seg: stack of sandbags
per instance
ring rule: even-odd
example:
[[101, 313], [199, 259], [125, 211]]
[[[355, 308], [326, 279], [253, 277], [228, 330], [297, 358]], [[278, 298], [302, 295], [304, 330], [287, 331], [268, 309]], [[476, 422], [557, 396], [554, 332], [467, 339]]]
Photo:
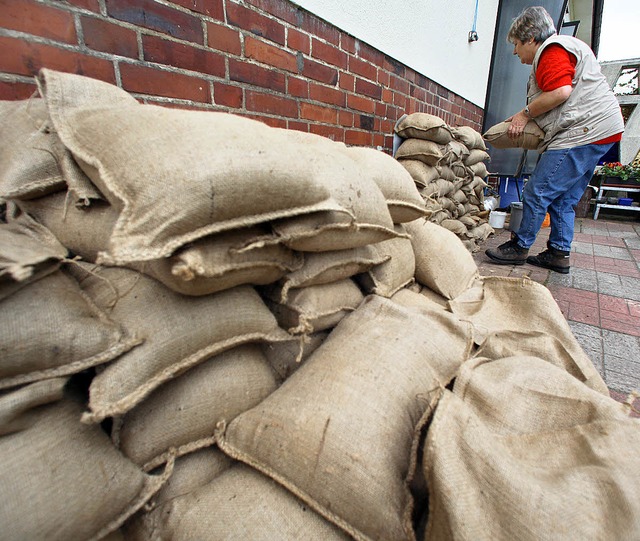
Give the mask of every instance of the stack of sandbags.
[[117, 450], [99, 425], [87, 425], [79, 422], [87, 401], [82, 386], [75, 385], [72, 376], [98, 365], [108, 363], [135, 349], [142, 339], [132, 335], [126, 327], [113, 320], [84, 294], [77, 282], [59, 268], [67, 252], [47, 230], [20, 213], [13, 205], [9, 204], [6, 224], [0, 224], [0, 353], [0, 488], [3, 498], [0, 514], [3, 526], [3, 539], [99, 539], [116, 530], [158, 490], [171, 472], [171, 463], [158, 475], [147, 475]]
[[485, 162], [490, 158], [481, 134], [469, 127], [450, 127], [442, 118], [426, 113], [413, 113], [402, 117], [395, 127], [395, 133], [403, 140], [396, 151], [395, 157], [410, 173], [432, 213], [431, 220], [454, 232], [465, 244], [470, 251], [477, 251], [481, 242], [494, 232], [487, 220], [487, 213], [484, 207], [484, 189], [487, 185], [484, 180], [488, 174]]
[[[511, 423], [510, 399], [530, 377], [529, 358], [539, 357], [566, 376], [576, 388], [603, 397], [588, 403], [589, 412], [615, 409], [602, 380], [578, 344], [547, 289], [527, 281], [483, 278], [459, 235], [435, 223], [412, 175], [398, 160], [374, 150], [349, 148], [321, 137], [276, 129], [238, 116], [143, 106], [112, 85], [44, 70], [38, 80], [42, 98], [0, 106], [11, 113], [0, 126], [0, 197], [7, 200], [5, 223], [0, 224], [0, 294], [2, 353], [0, 380], [0, 491], [8, 496], [0, 514], [6, 539], [269, 539], [422, 540], [425, 524], [432, 540], [457, 531], [462, 539], [477, 538], [478, 511], [470, 514], [469, 535], [458, 524], [470, 510], [453, 496], [455, 479], [467, 476], [466, 466], [484, 471], [474, 457], [486, 455], [463, 439], [477, 432], [454, 429], [464, 406], [449, 407], [450, 398], [480, 358], [497, 363], [516, 356], [512, 376], [499, 371], [491, 393], [506, 397], [489, 406], [497, 427]], [[530, 402], [520, 415], [552, 416], [542, 428], [546, 434], [568, 427], [551, 392]], [[521, 519], [503, 502], [490, 508], [493, 537], [516, 535], [505, 524]], [[590, 499], [582, 506], [604, 523], [618, 518], [613, 508]], [[449, 140], [448, 168], [453, 169], [474, 143]], [[615, 459], [589, 478], [617, 487]], [[567, 454], [553, 472], [583, 468], [577, 454]], [[538, 508], [522, 518], [524, 530], [534, 531], [544, 512]], [[637, 501], [623, 497], [610, 499], [638, 517]], [[498, 472], [487, 494], [499, 493], [508, 468]], [[478, 432], [481, 443], [503, 437], [491, 427]], [[573, 400], [576, 394], [566, 386], [552, 389], [563, 400]], [[621, 537], [636, 538], [640, 528], [626, 522]], [[569, 477], [571, 498], [588, 484]], [[554, 494], [554, 512], [563, 513], [568, 500]], [[535, 476], [518, 480], [522, 495]], [[468, 489], [482, 497], [484, 480]], [[632, 470], [634, 463], [621, 455], [619, 463]], [[12, 138], [11, 120], [22, 123]], [[451, 428], [456, 449], [446, 445]]]
[[[109, 434], [108, 447], [145, 481], [134, 500], [123, 490], [126, 506], [107, 508], [100, 521], [82, 507], [64, 517], [71, 527], [85, 514], [96, 532], [109, 533], [145, 503], [170, 474], [175, 460], [215, 447], [214, 428], [260, 403], [320, 344], [343, 317], [356, 310], [368, 293], [388, 297], [414, 281], [415, 256], [405, 223], [430, 214], [409, 174], [389, 155], [370, 149], [351, 149], [321, 137], [275, 129], [239, 116], [143, 106], [117, 87], [82, 77], [45, 70], [37, 78], [42, 98], [2, 103], [0, 196], [8, 202], [6, 222], [0, 230], [4, 359], [2, 382], [11, 405], [30, 383], [66, 375], [61, 387], [80, 388], [79, 408], [67, 431], [71, 447], [78, 427]], [[22, 515], [9, 508], [4, 522], [17, 539], [25, 533], [13, 524], [35, 510], [22, 501]], [[46, 477], [45, 494], [66, 490], [56, 478]], [[304, 506], [284, 492], [280, 500], [304, 513]], [[23, 481], [6, 470], [7, 484]], [[333, 529], [317, 516], [318, 531]], [[90, 463], [80, 463], [83, 475], [91, 475]], [[50, 538], [84, 538], [82, 534]], [[110, 484], [101, 498], [109, 498]], [[35, 522], [33, 529], [49, 527]]]

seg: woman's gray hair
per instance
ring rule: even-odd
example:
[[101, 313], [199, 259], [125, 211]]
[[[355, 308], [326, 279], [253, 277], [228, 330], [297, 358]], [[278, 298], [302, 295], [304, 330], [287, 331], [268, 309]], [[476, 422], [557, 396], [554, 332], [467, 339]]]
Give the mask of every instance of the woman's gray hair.
[[514, 19], [507, 35], [507, 41], [514, 44], [516, 39], [525, 42], [533, 39], [536, 43], [541, 43], [551, 36], [557, 33], [553, 20], [545, 8], [538, 6], [533, 6], [525, 9]]

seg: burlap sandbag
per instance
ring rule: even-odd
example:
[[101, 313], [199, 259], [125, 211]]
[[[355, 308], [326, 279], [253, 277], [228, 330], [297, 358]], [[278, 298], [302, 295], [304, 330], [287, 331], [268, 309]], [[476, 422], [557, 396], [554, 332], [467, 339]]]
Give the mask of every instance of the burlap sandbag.
[[102, 195], [81, 170], [54, 130], [50, 119], [45, 101], [39, 98], [32, 98], [22, 101], [0, 102], [0, 170], [4, 172], [0, 180], [0, 197], [17, 200], [28, 200], [59, 191], [69, 189], [71, 204], [88, 205], [93, 201], [103, 199]]
[[448, 308], [448, 299], [428, 287], [422, 285], [416, 282], [408, 288], [414, 291], [427, 298], [428, 301], [433, 302], [438, 305], [442, 307]]
[[276, 377], [258, 345], [246, 344], [216, 355], [155, 390], [152, 394], [130, 411], [126, 413], [118, 424], [116, 437], [123, 453], [146, 471], [150, 471], [172, 456], [179, 456], [214, 443], [213, 434], [218, 421], [232, 418], [253, 407], [277, 388]]
[[492, 234], [496, 232], [490, 224], [485, 222], [470, 229], [469, 232], [470, 237], [479, 241], [484, 241]]
[[409, 159], [398, 159], [398, 161], [409, 173], [418, 187], [424, 187], [430, 182], [439, 178], [439, 172], [435, 167], [430, 166], [419, 160]]
[[465, 203], [468, 201], [468, 197], [462, 189], [459, 189], [451, 195], [451, 199], [458, 203]]
[[429, 140], [444, 145], [450, 142], [453, 137], [451, 128], [447, 124], [442, 118], [426, 113], [418, 112], [403, 116], [395, 126], [395, 132], [401, 137], [406, 139], [411, 138], [415, 138]]
[[276, 320], [252, 287], [242, 286], [211, 295], [196, 297], [187, 297], [173, 292], [155, 280], [131, 270], [112, 267], [108, 268], [83, 264], [75, 270], [82, 289], [99, 306], [109, 311], [111, 317], [145, 339], [143, 344], [111, 363], [92, 380], [90, 389], [89, 410], [82, 418], [87, 422], [97, 422], [109, 416], [123, 415], [161, 385], [212, 356], [245, 343], [267, 340], [290, 339], [287, 333], [278, 328]]
[[459, 141], [454, 140], [447, 143], [444, 147], [443, 152], [445, 156], [445, 163], [452, 165], [457, 163], [461, 163], [468, 157], [470, 153], [470, 149], [463, 143]]
[[[354, 162], [346, 158], [339, 160], [323, 146], [303, 146], [257, 120], [225, 113], [173, 109], [127, 101], [121, 89], [89, 78], [41, 69], [39, 81], [54, 125], [62, 141], [88, 176], [120, 214], [112, 232], [108, 250], [100, 254], [98, 261], [110, 264], [122, 264], [132, 261], [144, 261], [168, 256], [181, 246], [210, 234], [314, 211], [343, 209], [333, 199], [329, 187], [338, 182], [349, 183], [356, 170]], [[123, 99], [122, 103], [112, 104], [113, 99]]]
[[411, 236], [416, 260], [416, 280], [448, 299], [453, 299], [467, 289], [478, 275], [478, 268], [472, 256], [454, 233], [436, 224], [423, 220], [417, 220], [404, 225]]
[[474, 356], [495, 360], [513, 356], [534, 356], [545, 360], [569, 373], [581, 382], [585, 382], [585, 374], [582, 367], [586, 365], [582, 355], [578, 357], [582, 362], [576, 362], [575, 349], [571, 351], [572, 342], [563, 342], [560, 337], [546, 335], [546, 331], [527, 329], [518, 330], [493, 331], [480, 346]]
[[[153, 497], [149, 504], [154, 508], [175, 498], [188, 494], [209, 483], [235, 462], [223, 453], [214, 445], [193, 452], [176, 458], [172, 472], [170, 476], [162, 487]], [[164, 467], [154, 469], [153, 474], [158, 474]], [[140, 510], [139, 515], [145, 512]]]
[[470, 229], [476, 225], [476, 222], [472, 216], [465, 215], [458, 218], [459, 221], [464, 224], [467, 229]]
[[[418, 284], [414, 284], [414, 285], [403, 288], [397, 291], [390, 299], [399, 305], [411, 308], [422, 308], [426, 307], [430, 309], [441, 309], [446, 310], [448, 305], [446, 299], [442, 297], [438, 298], [437, 294], [433, 293], [427, 288], [423, 288]], [[423, 289], [433, 294], [432, 296], [420, 293]]]
[[388, 205], [389, 212], [394, 223], [403, 223], [431, 215], [425, 208], [424, 202], [418, 191], [411, 175], [399, 162], [389, 155], [376, 149], [363, 147], [349, 147], [344, 150], [348, 156], [355, 160], [364, 173], [374, 180], [382, 192]]
[[[302, 256], [276, 242], [269, 242], [245, 251], [244, 247], [259, 238], [264, 239], [275, 238], [270, 232], [256, 226], [210, 235], [179, 249], [171, 256], [140, 263], [130, 262], [125, 265], [155, 278], [174, 291], [187, 295], [197, 296], [211, 294], [245, 284], [263, 285], [275, 282], [287, 272], [298, 268], [303, 264]], [[97, 202], [86, 208], [70, 207], [65, 192], [34, 200], [21, 202], [20, 206], [53, 232], [65, 247], [88, 262], [96, 262], [99, 252], [107, 249], [109, 238], [118, 217], [117, 211], [109, 204]]]
[[434, 213], [431, 218], [430, 222], [437, 224], [441, 223], [444, 219], [450, 218], [450, 212], [445, 209], [443, 209], [440, 203], [440, 200], [434, 200], [434, 204], [438, 207], [434, 211]]
[[262, 349], [268, 361], [276, 373], [280, 383], [285, 380], [302, 365], [317, 348], [324, 342], [330, 331], [322, 331], [313, 334], [305, 335], [301, 338], [297, 337], [293, 340], [286, 342], [275, 342], [262, 344]]
[[[273, 235], [262, 228], [254, 226], [207, 236], [177, 251], [167, 259], [150, 262], [149, 274], [174, 290], [188, 295], [201, 295], [214, 293], [245, 284], [262, 285], [274, 283], [290, 272], [294, 272], [302, 267], [304, 259], [301, 253], [297, 253], [278, 242], [269, 242]], [[258, 237], [269, 240], [263, 245], [255, 245], [247, 250], [243, 247], [252, 243]], [[136, 264], [137, 269], [144, 270], [145, 266]]]
[[465, 165], [461, 162], [457, 162], [459, 163], [454, 163], [450, 165], [452, 171], [456, 178], [454, 179], [456, 180], [459, 178], [465, 179], [465, 178], [470, 176], [470, 169]]
[[[411, 240], [407, 238], [398, 238], [371, 245], [371, 248], [377, 251], [379, 256], [386, 260], [382, 263], [357, 276], [357, 281], [365, 293], [390, 297], [399, 290], [413, 283], [415, 274], [416, 260]], [[395, 226], [405, 234], [406, 230], [401, 224]]]
[[464, 158], [464, 164], [467, 166], [472, 166], [490, 159], [490, 156], [488, 152], [483, 150], [478, 149], [474, 149], [470, 151], [468, 156]]
[[300, 334], [310, 334], [333, 328], [338, 324], [341, 319], [357, 308], [364, 298], [363, 294], [352, 279], [348, 278], [334, 282], [289, 290], [286, 302], [281, 302], [282, 296], [282, 291], [280, 286], [267, 287], [262, 289], [267, 305], [276, 318], [280, 327], [295, 335]]
[[489, 211], [486, 211], [483, 207], [482, 209], [477, 205], [474, 204], [470, 202], [469, 202], [464, 205], [464, 212], [467, 213], [476, 213], [480, 214], [481, 212], [485, 213], [483, 218], [488, 218], [489, 215]]
[[288, 273], [280, 280], [281, 290], [280, 302], [286, 302], [289, 290], [299, 288], [330, 283], [345, 279], [367, 271], [373, 267], [381, 264], [388, 260], [389, 256], [381, 253], [376, 248], [380, 243], [351, 249], [316, 253], [310, 252], [304, 254], [304, 264], [298, 269]]
[[563, 365], [548, 357], [539, 357], [534, 355], [518, 354], [495, 359], [477, 356], [462, 366], [455, 380], [454, 393], [472, 406], [479, 419], [493, 432], [503, 435], [518, 433], [536, 433], [566, 429], [592, 421], [628, 418], [624, 405], [610, 397], [590, 388], [567, 371]]
[[73, 539], [101, 539], [110, 532], [116, 530], [158, 490], [170, 472], [170, 468], [158, 476], [147, 476], [138, 467], [122, 456], [99, 426], [88, 426], [79, 422], [83, 404], [63, 391], [67, 379], [55, 378], [32, 384], [14, 391], [0, 395], [0, 454], [3, 458], [0, 467], [0, 485], [3, 495], [0, 516], [3, 540], [18, 541], [41, 539], [67, 541]]
[[444, 219], [440, 224], [440, 226], [455, 234], [456, 236], [461, 237], [467, 233], [467, 227], [461, 222], [457, 219]]
[[469, 149], [476, 149], [487, 150], [486, 146], [480, 133], [474, 129], [468, 126], [460, 126], [456, 127], [452, 127], [452, 132], [455, 139], [461, 141]]
[[[445, 219], [451, 219], [455, 220], [459, 214], [458, 211], [457, 204], [449, 197], [445, 196], [441, 197], [439, 201], [443, 208], [449, 212], [449, 216]], [[438, 223], [442, 224], [444, 221], [444, 219]]]
[[510, 126], [510, 122], [502, 122], [495, 125], [488, 129], [483, 135], [484, 139], [492, 146], [499, 149], [512, 148], [520, 148], [532, 150], [538, 150], [541, 146], [545, 136], [544, 132], [537, 124], [534, 120], [530, 120], [526, 125], [522, 134], [515, 138], [508, 137], [508, 130]]
[[74, 374], [91, 367], [112, 361], [142, 342], [142, 337], [134, 335], [112, 320], [83, 293], [75, 280], [60, 270], [22, 288], [0, 302], [0, 389], [58, 376]]
[[403, 141], [397, 149], [395, 157], [399, 160], [409, 159], [421, 161], [427, 165], [432, 166], [438, 165], [444, 157], [441, 146], [434, 142], [422, 139], [410, 138]]
[[[546, 287], [527, 278], [483, 277], [472, 287], [450, 302], [451, 312], [473, 324], [476, 344], [482, 344], [494, 333], [528, 333], [528, 340], [521, 346], [533, 351], [542, 358], [558, 354], [557, 342], [561, 343], [565, 351], [563, 357], [569, 356], [573, 362], [566, 360], [563, 363], [566, 368], [573, 366], [570, 371], [588, 386], [608, 396], [608, 388], [575, 337], [552, 295]], [[509, 343], [514, 345], [514, 339], [510, 338]]]
[[[440, 178], [435, 181], [429, 184], [425, 190], [434, 184], [437, 189], [435, 193], [436, 193], [439, 198], [443, 198], [450, 195], [456, 191], [456, 184], [450, 180], [444, 178]], [[425, 193], [423, 190], [423, 194]]]
[[126, 530], [128, 541], [169, 541], [178, 539], [204, 541], [236, 541], [241, 540], [264, 541], [304, 539], [330, 541], [346, 541], [350, 538], [316, 513], [292, 494], [264, 475], [242, 464], [229, 467], [209, 483], [192, 492], [172, 499], [136, 519]]
[[474, 176], [484, 178], [489, 175], [489, 173], [486, 164], [482, 161], [478, 162], [469, 166]]
[[68, 251], [47, 228], [38, 223], [22, 211], [12, 202], [7, 202], [5, 217], [6, 223], [0, 222], [0, 300], [32, 282], [57, 270], [67, 255]]
[[71, 204], [67, 192], [63, 191], [44, 197], [19, 203], [20, 208], [52, 232], [56, 239], [73, 254], [79, 256], [85, 261], [95, 263], [98, 252], [107, 248], [109, 238], [118, 216], [117, 210], [104, 201], [94, 202], [90, 207], [78, 207]]
[[359, 540], [414, 539], [411, 517], [413, 504], [408, 488], [414, 471], [418, 434], [442, 390], [469, 354], [470, 340], [469, 329], [443, 310], [409, 309], [380, 296], [371, 295], [351, 314], [343, 319], [311, 357], [274, 392], [259, 405], [238, 417], [226, 426], [222, 424], [217, 432], [219, 446], [228, 454], [264, 472], [282, 484], [322, 515]]
[[454, 182], [457, 178], [455, 173], [452, 168], [448, 165], [441, 165], [443, 164], [435, 166], [439, 174], [439, 178]]
[[51, 130], [46, 104], [42, 99], [34, 98], [20, 101], [0, 101], [0, 172], [0, 197], [7, 199], [27, 199], [41, 196], [67, 188], [54, 154], [54, 141], [57, 137]]
[[424, 187], [420, 189], [420, 193], [425, 200], [427, 205], [432, 211], [432, 215], [429, 221], [436, 221], [437, 215], [437, 210], [441, 209], [440, 201], [438, 200], [443, 196], [440, 194], [442, 185], [446, 183], [447, 189], [450, 183], [442, 179], [438, 179], [429, 183]]
[[451, 394], [448, 390], [439, 403], [425, 443], [424, 467], [430, 489], [428, 525], [424, 540], [533, 540], [636, 539], [640, 534], [640, 503], [637, 496], [640, 479], [640, 464], [636, 450], [640, 442], [640, 427], [636, 420], [626, 417], [621, 404], [590, 389], [562, 370], [534, 357], [511, 357], [496, 361], [475, 360], [464, 366]]
[[480, 176], [474, 175], [472, 179], [461, 187], [467, 193], [474, 193], [478, 197], [482, 197], [484, 189], [489, 185]]
[[322, 148], [325, 153], [324, 161], [332, 165], [327, 169], [342, 169], [342, 174], [333, 173], [324, 180], [325, 186], [342, 208], [350, 213], [330, 211], [318, 212], [281, 220], [274, 221], [271, 226], [284, 244], [294, 250], [306, 252], [317, 252], [350, 249], [371, 244], [395, 237], [394, 224], [384, 195], [376, 183], [359, 164], [338, 148], [318, 145], [309, 148]]

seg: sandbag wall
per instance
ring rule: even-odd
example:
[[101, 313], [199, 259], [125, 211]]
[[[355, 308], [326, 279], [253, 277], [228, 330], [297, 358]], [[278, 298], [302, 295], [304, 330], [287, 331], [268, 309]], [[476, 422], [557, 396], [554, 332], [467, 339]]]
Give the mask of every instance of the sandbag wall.
[[488, 212], [484, 207], [484, 189], [487, 185], [484, 180], [489, 174], [485, 163], [490, 158], [481, 134], [469, 127], [450, 127], [442, 118], [426, 113], [412, 113], [401, 118], [395, 126], [395, 133], [402, 139], [396, 151], [395, 157], [410, 173], [432, 213], [430, 220], [454, 232], [471, 252], [479, 251], [481, 243], [495, 231], [488, 223]]
[[[435, 540], [440, 539], [551, 539], [566, 519], [575, 538], [635, 538], [638, 533], [638, 426], [607, 393], [606, 386], [579, 345], [547, 289], [526, 279], [482, 278], [469, 251], [453, 232], [435, 223], [410, 174], [392, 157], [371, 149], [351, 148], [308, 134], [283, 131], [232, 115], [174, 110], [139, 104], [118, 88], [82, 77], [43, 70], [38, 79], [41, 98], [0, 104], [0, 195], [5, 201], [5, 220], [0, 226], [0, 480], [2, 539], [225, 539]], [[601, 449], [594, 469], [593, 448]]]

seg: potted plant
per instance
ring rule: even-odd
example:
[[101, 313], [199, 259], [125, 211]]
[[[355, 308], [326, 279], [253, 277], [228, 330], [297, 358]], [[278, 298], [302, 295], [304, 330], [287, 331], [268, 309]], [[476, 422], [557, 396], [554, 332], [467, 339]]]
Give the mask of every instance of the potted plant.
[[625, 165], [619, 162], [605, 162], [596, 172], [596, 174], [599, 178], [601, 184], [612, 185], [619, 185], [623, 186], [636, 185], [640, 186], [640, 166], [631, 164]]

